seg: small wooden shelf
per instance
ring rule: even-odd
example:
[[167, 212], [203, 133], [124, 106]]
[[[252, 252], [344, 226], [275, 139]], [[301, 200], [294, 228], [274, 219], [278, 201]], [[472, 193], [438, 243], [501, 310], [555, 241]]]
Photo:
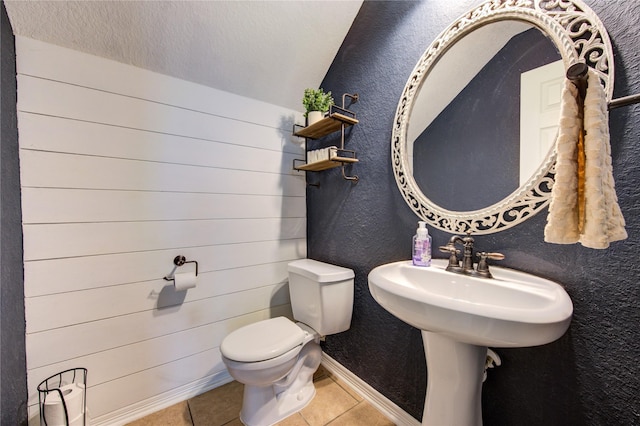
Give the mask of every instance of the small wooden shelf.
[[339, 130], [343, 124], [347, 127], [358, 123], [358, 119], [336, 112], [315, 123], [299, 130], [294, 133], [295, 136], [313, 139], [317, 139]]
[[[355, 125], [359, 122], [356, 118], [356, 114], [346, 109], [345, 108], [345, 98], [349, 97], [353, 103], [357, 102], [359, 98], [358, 94], [351, 94], [345, 93], [342, 97], [342, 108], [335, 105], [330, 106], [328, 115], [321, 120], [309, 126], [303, 127], [297, 124], [293, 124], [293, 135], [300, 137], [305, 138], [305, 160], [293, 158], [293, 169], [300, 171], [311, 171], [316, 172], [338, 167], [342, 167], [342, 175], [344, 179], [354, 182], [358, 182], [358, 176], [349, 176], [345, 174], [345, 165], [359, 162], [355, 150], [344, 150], [345, 138], [345, 128]], [[308, 139], [318, 139], [328, 135], [337, 131], [341, 131], [340, 145], [337, 147], [330, 147], [326, 155], [323, 154], [319, 157], [326, 157], [323, 160], [306, 163], [305, 161], [309, 160]], [[311, 158], [318, 158], [315, 151]], [[313, 184], [306, 182], [310, 185], [319, 186], [319, 184]], [[297, 162], [303, 163], [297, 166]]]
[[343, 164], [348, 163], [358, 163], [358, 158], [340, 157], [335, 157], [330, 160], [324, 160], [293, 167], [297, 170], [310, 171], [320, 171], [342, 166]]

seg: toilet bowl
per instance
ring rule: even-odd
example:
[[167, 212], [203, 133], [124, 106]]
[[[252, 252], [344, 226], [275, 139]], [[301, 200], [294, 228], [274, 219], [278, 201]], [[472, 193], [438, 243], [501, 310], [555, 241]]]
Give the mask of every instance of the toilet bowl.
[[[272, 425], [303, 408], [311, 401], [315, 394], [312, 378], [320, 363], [321, 351], [319, 344], [319, 335], [303, 324], [297, 324], [284, 317], [278, 317], [246, 326], [229, 335], [230, 339], [225, 339], [221, 348], [224, 362], [231, 376], [239, 382], [245, 385], [240, 418], [244, 425], [257, 426]], [[228, 357], [237, 343], [241, 347], [251, 346], [254, 350], [251, 354], [242, 356], [244, 361], [235, 360]], [[281, 337], [285, 330], [291, 332], [287, 339], [278, 341], [275, 336]], [[269, 350], [264, 350], [263, 341], [269, 341]], [[280, 345], [273, 344], [281, 341]]]
[[347, 330], [350, 326], [353, 303], [353, 270], [308, 259], [302, 259], [289, 264], [289, 287], [293, 316], [299, 322], [294, 322], [285, 317], [278, 317], [254, 323], [237, 329], [224, 338], [220, 348], [223, 361], [232, 377], [245, 385], [240, 420], [247, 426], [270, 426], [304, 408], [316, 395], [312, 376], [319, 366], [322, 352], [319, 343], [322, 336]]

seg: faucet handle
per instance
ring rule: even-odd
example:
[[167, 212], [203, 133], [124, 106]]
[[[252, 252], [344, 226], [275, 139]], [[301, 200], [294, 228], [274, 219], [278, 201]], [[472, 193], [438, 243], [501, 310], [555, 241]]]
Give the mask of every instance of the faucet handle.
[[505, 255], [501, 253], [493, 252], [481, 252], [477, 255], [481, 258], [479, 259], [482, 260], [484, 256], [485, 261], [487, 260], [485, 259], [497, 260], [501, 260], [505, 259]]
[[493, 278], [489, 270], [489, 266], [487, 260], [487, 259], [498, 260], [502, 260], [505, 258], [505, 254], [495, 252], [478, 252], [479, 261], [477, 267], [477, 274], [484, 277], [489, 278]]
[[456, 249], [454, 245], [448, 244], [444, 246], [439, 246], [439, 251], [445, 253], [452, 253], [459, 254], [460, 252], [460, 250]]
[[444, 246], [440, 246], [439, 249], [441, 252], [450, 253], [448, 266], [446, 268], [447, 271], [455, 271], [460, 270], [460, 265], [459, 260], [457, 256], [461, 251], [457, 249], [453, 243], [450, 243]]

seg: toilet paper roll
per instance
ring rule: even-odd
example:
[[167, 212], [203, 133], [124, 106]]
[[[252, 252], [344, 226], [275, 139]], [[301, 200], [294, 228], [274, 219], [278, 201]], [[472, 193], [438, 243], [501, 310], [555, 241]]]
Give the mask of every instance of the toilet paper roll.
[[[85, 425], [85, 419], [83, 414], [79, 414], [75, 419], [70, 419], [69, 421], [69, 425], [67, 426], [86, 426], [90, 423], [88, 423], [88, 419], [87, 417], [87, 422]], [[61, 426], [66, 426], [66, 424], [62, 422]], [[49, 423], [47, 426], [51, 426]]]
[[186, 273], [174, 273], [174, 286], [177, 291], [181, 291], [196, 287], [197, 277], [194, 272], [188, 272]]
[[[79, 383], [72, 383], [59, 388], [65, 403], [70, 426], [79, 426], [83, 424], [84, 420], [83, 412], [84, 406], [84, 385]], [[60, 392], [53, 391], [48, 393], [42, 407], [44, 419], [47, 426], [66, 426], [66, 420], [64, 406], [60, 397]]]
[[333, 160], [335, 158], [338, 156], [338, 150], [336, 146], [332, 146], [328, 148], [329, 152], [329, 159]]

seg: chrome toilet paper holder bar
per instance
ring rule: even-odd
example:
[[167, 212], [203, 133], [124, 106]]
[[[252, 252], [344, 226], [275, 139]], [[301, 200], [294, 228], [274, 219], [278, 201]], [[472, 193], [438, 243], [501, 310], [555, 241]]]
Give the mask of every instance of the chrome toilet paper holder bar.
[[174, 267], [170, 274], [166, 275], [168, 276], [162, 277], [167, 281], [173, 281], [176, 269], [186, 264], [187, 263], [195, 263], [195, 272], [196, 278], [198, 275], [198, 262], [194, 260], [190, 261], [186, 260], [185, 256], [181, 255], [179, 255], [174, 258], [173, 262], [175, 266]]

